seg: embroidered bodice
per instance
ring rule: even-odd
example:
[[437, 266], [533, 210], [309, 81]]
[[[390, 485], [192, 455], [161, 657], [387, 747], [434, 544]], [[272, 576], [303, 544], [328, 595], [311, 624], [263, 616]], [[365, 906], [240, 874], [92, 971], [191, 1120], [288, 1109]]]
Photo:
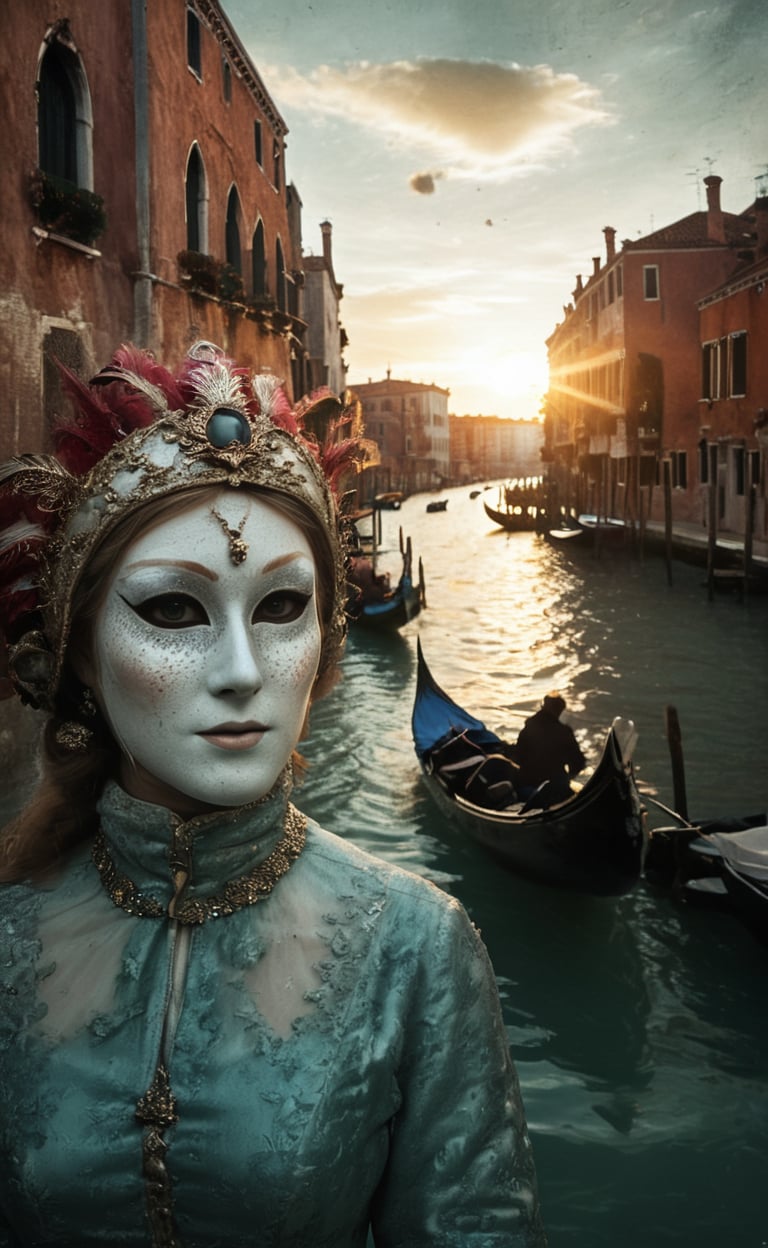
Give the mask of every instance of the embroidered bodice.
[[483, 946], [461, 907], [430, 883], [378, 861], [308, 821], [305, 845], [258, 901], [201, 922], [183, 923], [167, 914], [182, 900], [208, 900], [267, 860], [285, 836], [288, 795], [281, 786], [259, 804], [182, 823], [167, 811], [135, 800], [110, 784], [100, 803], [104, 845], [116, 876], [161, 904], [157, 917], [128, 912], [108, 894], [87, 845], [78, 850], [55, 880], [0, 889], [0, 1247], [25, 1245], [220, 1248], [363, 1248], [369, 1229], [383, 1248], [492, 1248], [542, 1244], [529, 1146], [490, 969]]

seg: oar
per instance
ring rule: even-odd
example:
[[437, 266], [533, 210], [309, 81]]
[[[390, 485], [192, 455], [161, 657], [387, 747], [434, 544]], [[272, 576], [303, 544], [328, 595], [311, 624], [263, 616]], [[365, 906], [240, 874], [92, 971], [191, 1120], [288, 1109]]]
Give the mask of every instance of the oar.
[[656, 799], [647, 793], [643, 793], [643, 800], [653, 805], [664, 813], [675, 819], [681, 826], [681, 828], [689, 830], [697, 830], [698, 826], [691, 823], [677, 811], [669, 807]]

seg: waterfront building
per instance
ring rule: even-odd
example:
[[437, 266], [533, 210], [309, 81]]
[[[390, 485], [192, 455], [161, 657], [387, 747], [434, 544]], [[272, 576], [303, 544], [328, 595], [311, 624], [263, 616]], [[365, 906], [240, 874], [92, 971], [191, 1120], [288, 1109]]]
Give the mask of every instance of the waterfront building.
[[[715, 308], [729, 299], [734, 276], [755, 261], [758, 245], [755, 204], [741, 213], [723, 212], [720, 197], [721, 178], [711, 175], [705, 178], [707, 208], [616, 248], [614, 228], [605, 226], [605, 261], [598, 256], [586, 281], [579, 275], [561, 320], [547, 341], [549, 357], [549, 388], [545, 400], [545, 458], [563, 504], [571, 509], [622, 515], [634, 522], [663, 519], [668, 505], [673, 522], [707, 526], [712, 457], [707, 448], [726, 433], [712, 428], [703, 361], [711, 372], [724, 367], [725, 353], [715, 354], [707, 336], [714, 333]], [[746, 457], [759, 449], [754, 420], [759, 409], [768, 407], [765, 372], [752, 365], [749, 394], [728, 393], [727, 437], [739, 440]], [[722, 385], [737, 383], [757, 348], [746, 353], [745, 324], [730, 330], [732, 377]], [[720, 521], [743, 533], [743, 513], [727, 493], [740, 483], [737, 469], [724, 482]], [[765, 327], [757, 308], [759, 277], [750, 287], [755, 330], [764, 336]], [[756, 461], [744, 459], [755, 473]]]
[[699, 436], [695, 469], [702, 488], [713, 488], [717, 526], [730, 530], [761, 535], [768, 533], [765, 487], [760, 485], [768, 448], [768, 197], [760, 197], [755, 202], [748, 246], [740, 248], [738, 264], [725, 282], [699, 302], [701, 383], [699, 406]]
[[276, 372], [297, 398], [318, 375], [339, 380], [338, 304], [334, 310], [336, 343], [328, 361], [320, 357], [313, 337], [311, 367], [302, 295], [301, 201], [285, 170], [286, 123], [217, 0], [116, 0], [96, 6], [87, 0], [30, 0], [8, 6], [5, 15], [6, 70], [1, 87], [3, 102], [2, 162], [6, 177], [0, 269], [0, 460], [22, 449], [47, 449], [47, 419], [61, 401], [55, 357], [84, 373], [103, 363], [116, 344], [129, 340], [156, 350], [163, 360], [178, 360], [196, 337], [214, 341], [243, 363]]
[[451, 476], [456, 483], [464, 483], [497, 479], [527, 478], [542, 475], [541, 451], [544, 437], [542, 422], [537, 420], [512, 420], [493, 415], [466, 415], [458, 416], [451, 414], [449, 418]]
[[361, 402], [366, 435], [378, 445], [381, 462], [372, 470], [369, 477], [372, 493], [397, 490], [407, 493], [439, 488], [450, 480], [449, 424], [447, 406], [450, 390], [434, 385], [394, 379], [389, 369], [384, 380], [352, 384], [351, 391]]
[[343, 296], [343, 286], [336, 281], [332, 256], [332, 224], [325, 220], [320, 226], [322, 237], [322, 255], [304, 254], [302, 267], [304, 276], [303, 306], [307, 327], [306, 341], [307, 353], [307, 376], [310, 390], [325, 384], [336, 394], [342, 394], [346, 385], [346, 365], [343, 356], [348, 340], [340, 319], [340, 303]]

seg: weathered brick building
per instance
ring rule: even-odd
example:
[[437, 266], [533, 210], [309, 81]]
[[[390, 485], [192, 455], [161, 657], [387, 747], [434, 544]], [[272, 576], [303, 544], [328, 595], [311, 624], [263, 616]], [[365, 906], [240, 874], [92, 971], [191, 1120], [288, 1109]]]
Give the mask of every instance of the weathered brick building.
[[[574, 509], [623, 515], [633, 520], [663, 517], [662, 465], [669, 464], [672, 520], [707, 524], [708, 444], [725, 434], [714, 430], [708, 416], [706, 337], [716, 331], [706, 323], [717, 315], [707, 307], [721, 304], [735, 274], [755, 261], [758, 243], [755, 205], [738, 214], [722, 211], [719, 176], [706, 177], [707, 208], [616, 249], [614, 229], [605, 227], [606, 259], [593, 258], [593, 271], [585, 283], [580, 275], [562, 320], [548, 340], [550, 379], [545, 404], [546, 457], [563, 503]], [[754, 422], [758, 409], [768, 407], [765, 373], [752, 365], [748, 390], [738, 397], [732, 386], [742, 386], [750, 362], [766, 354], [765, 324], [757, 314], [753, 294], [754, 321], [749, 348], [742, 310], [730, 307], [731, 362], [743, 361], [720, 383], [728, 389], [728, 437], [739, 437], [747, 455], [758, 451]], [[743, 512], [729, 496], [726, 481], [720, 521], [742, 531]]]
[[245, 363], [277, 372], [297, 397], [306, 387], [306, 325], [302, 315], [301, 203], [284, 169], [286, 125], [230, 23], [215, 0], [114, 0], [97, 6], [88, 0], [31, 0], [6, 7], [4, 30], [5, 71], [0, 81], [3, 119], [2, 162], [6, 178], [0, 263], [0, 457], [46, 446], [47, 417], [60, 401], [54, 355], [84, 372], [104, 362], [116, 344], [129, 339], [155, 350], [162, 360], [176, 361], [195, 338], [208, 338]]

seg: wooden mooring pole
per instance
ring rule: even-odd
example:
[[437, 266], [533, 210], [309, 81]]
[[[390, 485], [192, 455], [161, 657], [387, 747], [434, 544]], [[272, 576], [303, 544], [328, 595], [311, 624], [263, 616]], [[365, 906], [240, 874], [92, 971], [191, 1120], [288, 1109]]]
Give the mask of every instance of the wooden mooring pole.
[[664, 518], [665, 532], [665, 556], [667, 579], [668, 584], [672, 585], [672, 499], [671, 476], [671, 460], [666, 456], [663, 461]]
[[683, 819], [688, 820], [687, 800], [684, 763], [680, 726], [677, 711], [674, 706], [666, 705], [665, 713], [666, 734], [669, 748], [672, 769], [673, 789], [673, 805], [675, 810]]

